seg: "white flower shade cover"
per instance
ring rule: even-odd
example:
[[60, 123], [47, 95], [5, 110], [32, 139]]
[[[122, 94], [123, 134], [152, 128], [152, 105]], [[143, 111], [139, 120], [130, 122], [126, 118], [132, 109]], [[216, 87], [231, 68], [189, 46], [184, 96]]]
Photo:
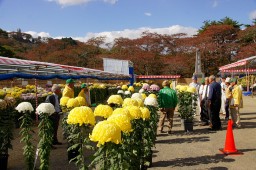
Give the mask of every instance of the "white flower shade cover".
[[129, 91], [125, 91], [124, 94], [127, 95], [131, 95], [131, 92]]
[[45, 113], [49, 115], [52, 115], [55, 111], [55, 110], [54, 106], [50, 103], [41, 103], [36, 109], [38, 115], [42, 114], [40, 113]]
[[147, 105], [157, 107], [158, 105], [157, 99], [156, 99], [152, 97], [146, 97], [144, 103], [144, 105]]
[[140, 98], [139, 99], [143, 100], [143, 98], [141, 94], [139, 93], [135, 93], [133, 94], [132, 94], [131, 98], [134, 99]]
[[125, 92], [122, 90], [118, 90], [117, 94], [123, 94]]
[[34, 109], [31, 103], [29, 102], [22, 102], [15, 108], [19, 113], [26, 112], [26, 111], [33, 112], [34, 110]]

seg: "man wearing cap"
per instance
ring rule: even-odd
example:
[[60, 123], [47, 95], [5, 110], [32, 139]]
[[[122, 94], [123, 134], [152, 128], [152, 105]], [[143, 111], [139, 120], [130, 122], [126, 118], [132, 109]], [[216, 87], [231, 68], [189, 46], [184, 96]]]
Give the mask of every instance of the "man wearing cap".
[[167, 117], [168, 123], [168, 134], [171, 134], [172, 127], [173, 125], [173, 121], [174, 111], [177, 104], [177, 98], [176, 91], [170, 88], [170, 84], [168, 80], [164, 80], [162, 84], [163, 88], [159, 91], [158, 100], [158, 102], [161, 113], [159, 121], [159, 128], [158, 128], [161, 133], [163, 133], [163, 129], [165, 117]]
[[216, 82], [216, 77], [213, 75], [212, 74], [209, 78], [210, 85], [209, 86], [209, 93], [208, 102], [208, 106], [210, 110], [210, 116], [211, 128], [208, 130], [221, 130], [221, 126], [220, 115], [221, 99], [221, 86], [220, 84]]
[[230, 103], [230, 107], [231, 115], [233, 122], [235, 122], [237, 127], [239, 128], [241, 127], [240, 118], [240, 114], [239, 109], [242, 108], [242, 92], [241, 88], [237, 85], [237, 80], [236, 78], [232, 78], [231, 83], [232, 89], [233, 87], [232, 92], [232, 97]]
[[84, 82], [81, 86], [81, 90], [79, 94], [78, 95], [79, 97], [83, 97], [84, 98], [86, 102], [86, 106], [89, 106], [90, 105], [90, 101], [89, 98], [90, 100], [89, 93], [89, 92], [85, 83]]
[[230, 83], [231, 82], [231, 78], [229, 77], [227, 77], [225, 81], [226, 88], [225, 89], [225, 95], [226, 99], [225, 106], [226, 115], [225, 116], [225, 120], [228, 121], [229, 119], [229, 109], [230, 101], [232, 97], [232, 87]]
[[197, 103], [196, 113], [197, 115], [201, 112], [200, 103], [199, 92], [200, 84], [198, 84], [197, 80], [197, 76], [195, 75], [192, 76], [192, 81], [189, 85], [190, 87], [194, 87], [196, 89], [196, 93], [198, 96], [196, 103]]
[[65, 97], [74, 98], [74, 85], [75, 81], [72, 79], [67, 79], [66, 81], [66, 85], [63, 91], [62, 97]]

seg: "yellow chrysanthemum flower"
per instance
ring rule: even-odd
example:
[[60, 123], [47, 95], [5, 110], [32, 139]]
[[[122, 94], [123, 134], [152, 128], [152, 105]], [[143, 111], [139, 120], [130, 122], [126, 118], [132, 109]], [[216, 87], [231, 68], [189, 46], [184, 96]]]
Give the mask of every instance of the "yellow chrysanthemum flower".
[[179, 91], [186, 91], [188, 87], [189, 86], [180, 86], [179, 89]]
[[131, 118], [129, 114], [113, 114], [115, 115], [111, 115], [107, 120], [108, 121], [113, 122], [117, 124], [121, 130], [122, 131], [125, 133], [131, 132], [132, 130], [131, 121], [130, 123], [131, 119]]
[[156, 95], [152, 93], [151, 95], [150, 93], [148, 97], [152, 97], [156, 99], [157, 99], [157, 96]]
[[141, 93], [141, 95], [143, 99], [144, 101], [147, 96], [145, 93]]
[[100, 116], [106, 118], [107, 118], [113, 113], [113, 109], [109, 106], [107, 105], [103, 105], [101, 104], [97, 106], [94, 111], [94, 115], [96, 116]]
[[70, 98], [68, 97], [61, 97], [60, 102], [61, 107], [62, 106], [66, 106], [68, 101]]
[[117, 108], [113, 111], [112, 115], [117, 114], [126, 114], [130, 116], [129, 110], [125, 108]]
[[84, 124], [88, 124], [95, 125], [95, 119], [92, 109], [86, 106], [82, 106], [80, 107], [76, 107], [72, 109], [68, 115], [67, 122], [69, 124], [79, 124], [79, 126], [82, 126]]
[[122, 97], [119, 95], [112, 95], [108, 98], [107, 103], [109, 104], [113, 104], [122, 105], [123, 101]]
[[133, 86], [129, 86], [128, 91], [133, 92], [135, 91]]
[[194, 93], [196, 92], [196, 88], [194, 87], [188, 87], [187, 90], [187, 92]]
[[179, 89], [181, 86], [182, 85], [178, 85], [175, 87], [178, 91]]
[[96, 142], [98, 142], [97, 146], [103, 145], [108, 142], [112, 142], [116, 144], [120, 144], [121, 142], [121, 130], [117, 124], [106, 120], [104, 121], [102, 121], [97, 124], [96, 125], [93, 130], [92, 133], [92, 135], [89, 135], [90, 140]]
[[126, 85], [122, 85], [121, 89], [123, 90], [127, 90], [128, 88], [128, 86]]
[[72, 108], [79, 107], [79, 104], [78, 100], [74, 98], [70, 98], [67, 103], [67, 105], [66, 103], [67, 108]]
[[140, 119], [142, 117], [142, 113], [139, 107], [137, 106], [127, 106], [124, 108], [128, 109], [132, 119]]
[[137, 101], [137, 100], [130, 98], [125, 98], [123, 102], [123, 106], [122, 104], [123, 107], [128, 106], [139, 106], [138, 102]]
[[79, 97], [79, 96], [75, 98], [78, 102], [79, 104], [79, 106], [85, 106], [86, 105], [86, 101], [84, 97]]
[[141, 107], [145, 106], [144, 105], [144, 101], [142, 99], [138, 98], [134, 99], [138, 102], [138, 106]]
[[143, 120], [149, 119], [150, 117], [150, 112], [148, 108], [146, 107], [140, 107], [141, 113], [142, 111], [142, 116]]

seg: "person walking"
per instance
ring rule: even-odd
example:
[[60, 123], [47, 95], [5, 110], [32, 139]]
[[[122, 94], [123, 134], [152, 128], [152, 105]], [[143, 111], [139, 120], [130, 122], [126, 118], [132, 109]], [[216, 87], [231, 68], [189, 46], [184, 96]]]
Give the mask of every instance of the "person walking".
[[74, 85], [75, 81], [72, 79], [68, 79], [67, 78], [65, 87], [63, 91], [62, 97], [65, 97], [74, 98]]
[[61, 91], [60, 87], [56, 84], [54, 84], [51, 89], [53, 93], [52, 95], [47, 96], [46, 101], [47, 103], [51, 103], [54, 107], [55, 108], [55, 112], [50, 116], [50, 120], [52, 120], [53, 124], [54, 135], [53, 136], [53, 140], [52, 144], [55, 145], [61, 145], [62, 143], [58, 141], [57, 135], [59, 124], [61, 109], [59, 102], [59, 96], [61, 95]]
[[240, 108], [244, 107], [243, 106], [242, 101], [243, 101], [242, 96], [242, 92], [241, 88], [237, 85], [237, 80], [238, 79], [234, 78], [231, 80], [232, 92], [232, 97], [230, 103], [230, 108], [231, 116], [233, 121], [239, 129], [241, 127], [240, 116], [240, 111], [239, 113]]
[[225, 92], [226, 99], [225, 106], [226, 115], [225, 116], [225, 121], [228, 121], [229, 120], [229, 116], [230, 110], [229, 112], [230, 108], [229, 108], [231, 97], [232, 99], [232, 87], [230, 83], [231, 80], [230, 77], [227, 77], [225, 81], [226, 85]]
[[162, 84], [163, 88], [159, 91], [158, 100], [158, 102], [161, 113], [159, 122], [159, 126], [158, 130], [162, 133], [163, 133], [163, 128], [165, 119], [167, 116], [168, 124], [168, 129], [167, 133], [170, 134], [171, 134], [173, 123], [173, 121], [174, 111], [178, 101], [176, 91], [170, 88], [170, 84], [168, 80], [166, 80], [162, 82]]
[[208, 104], [209, 88], [209, 78], [207, 77], [205, 77], [205, 86], [204, 84], [201, 94], [202, 92], [201, 97], [201, 104], [200, 102], [201, 108], [200, 116], [201, 124], [199, 125], [204, 126], [209, 125], [209, 111]]
[[210, 85], [209, 86], [209, 93], [208, 102], [208, 106], [210, 110], [210, 116], [211, 128], [208, 130], [221, 130], [220, 112], [221, 102], [221, 86], [220, 84], [216, 82], [216, 77], [213, 75], [212, 74], [209, 78]]
[[221, 98], [221, 110], [223, 115], [226, 115], [225, 105], [226, 101], [226, 96], [225, 92], [226, 86], [226, 81], [225, 83], [226, 78], [227, 77], [223, 76], [221, 78], [221, 95], [222, 93]]
[[84, 98], [86, 102], [86, 106], [90, 106], [91, 105], [90, 102], [90, 96], [89, 91], [85, 83], [84, 82], [81, 86], [81, 90], [78, 95], [79, 97], [83, 97]]

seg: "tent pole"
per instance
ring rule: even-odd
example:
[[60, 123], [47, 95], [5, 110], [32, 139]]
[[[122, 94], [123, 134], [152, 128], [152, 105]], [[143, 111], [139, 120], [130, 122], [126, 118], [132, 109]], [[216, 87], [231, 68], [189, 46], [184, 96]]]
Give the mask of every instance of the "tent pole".
[[[38, 106], [38, 101], [37, 88], [37, 80], [35, 77], [35, 91], [36, 99], [35, 97], [36, 101], [35, 100], [36, 103], [36, 109]], [[36, 122], [38, 122], [38, 114], [36, 110], [35, 114], [36, 112]], [[35, 71], [39, 70], [38, 69], [38, 67], [35, 67]], [[36, 71], [35, 74], [36, 75], [37, 75]]]

